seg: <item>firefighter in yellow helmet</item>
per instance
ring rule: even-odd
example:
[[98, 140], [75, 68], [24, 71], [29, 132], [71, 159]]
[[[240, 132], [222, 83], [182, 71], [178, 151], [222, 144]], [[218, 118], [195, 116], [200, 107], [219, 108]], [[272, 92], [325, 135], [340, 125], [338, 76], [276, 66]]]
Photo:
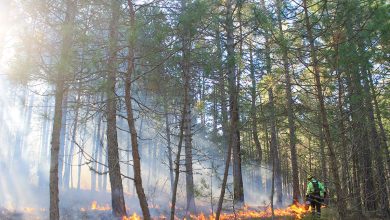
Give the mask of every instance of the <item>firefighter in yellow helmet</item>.
[[317, 180], [316, 180], [314, 176], [310, 175], [308, 177], [308, 181], [306, 195], [307, 201], [309, 201], [311, 206], [312, 214], [316, 216], [316, 217], [320, 217], [321, 215], [321, 207], [322, 203], [324, 200], [325, 192], [325, 188], [323, 184]]

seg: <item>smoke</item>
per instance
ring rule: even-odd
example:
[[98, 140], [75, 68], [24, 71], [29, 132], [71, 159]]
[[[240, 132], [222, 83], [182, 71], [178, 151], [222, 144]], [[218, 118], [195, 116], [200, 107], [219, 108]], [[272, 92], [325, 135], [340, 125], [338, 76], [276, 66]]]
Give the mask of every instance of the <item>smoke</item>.
[[[23, 213], [33, 209], [37, 215], [44, 219], [48, 216], [49, 200], [49, 153], [52, 121], [53, 99], [39, 94], [48, 94], [46, 90], [41, 87], [34, 87], [34, 91], [30, 88], [18, 86], [9, 82], [4, 76], [0, 75], [0, 117], [2, 122], [0, 126], [0, 172], [3, 176], [0, 180], [0, 208]], [[63, 166], [71, 165], [70, 187], [60, 186], [60, 198], [61, 214], [66, 219], [95, 218], [100, 219], [111, 215], [109, 210], [90, 210], [91, 202], [96, 201], [101, 206], [111, 206], [108, 175], [99, 175], [94, 171], [105, 171], [107, 153], [105, 134], [105, 120], [103, 116], [101, 123], [100, 138], [97, 134], [96, 118], [100, 116], [96, 113], [87, 113], [80, 108], [79, 124], [75, 138], [75, 148], [71, 162]], [[171, 195], [170, 170], [169, 170], [167, 142], [164, 128], [165, 124], [162, 119], [139, 115], [136, 123], [138, 131], [141, 160], [143, 184], [150, 208], [152, 216], [169, 215]], [[215, 211], [219, 196], [227, 147], [212, 141], [206, 131], [199, 129], [193, 134], [193, 169], [197, 210], [206, 213]], [[245, 200], [249, 206], [268, 206], [270, 202], [270, 182], [272, 175], [270, 167], [247, 161], [242, 166]], [[118, 117], [118, 141], [120, 150], [121, 170], [124, 176], [133, 177], [132, 162], [127, 125], [123, 118]], [[137, 213], [142, 214], [132, 179], [123, 178], [123, 183], [128, 214]], [[70, 94], [68, 113], [66, 124], [65, 150], [62, 156], [69, 156], [69, 149], [72, 142], [72, 132], [74, 124], [75, 111], [74, 104], [75, 97]], [[184, 214], [186, 205], [185, 178], [186, 172], [181, 172], [177, 195], [178, 201], [177, 205], [178, 215]], [[232, 169], [230, 169], [224, 206], [233, 211], [232, 196], [233, 192], [232, 177]], [[172, 128], [172, 157], [174, 160], [177, 150], [178, 137], [177, 139], [178, 128]], [[180, 171], [184, 171], [184, 155], [182, 156]], [[101, 152], [101, 156], [95, 153], [96, 142]], [[86, 120], [88, 114], [94, 115]], [[152, 102], [144, 98], [145, 103]], [[91, 190], [94, 180], [95, 188]], [[31, 214], [24, 218], [29, 219]], [[135, 110], [140, 113], [140, 108]], [[78, 177], [80, 172], [80, 181]]]

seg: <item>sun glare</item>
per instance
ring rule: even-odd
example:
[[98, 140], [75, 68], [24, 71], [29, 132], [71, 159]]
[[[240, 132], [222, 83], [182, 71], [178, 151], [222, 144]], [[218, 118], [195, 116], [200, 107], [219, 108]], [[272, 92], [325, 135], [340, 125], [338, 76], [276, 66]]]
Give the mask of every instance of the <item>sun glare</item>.
[[12, 56], [13, 56], [14, 52], [13, 46], [17, 39], [16, 31], [21, 27], [21, 20], [19, 19], [15, 4], [11, 1], [4, 0], [0, 0], [0, 58], [0, 74], [4, 74], [4, 70], [7, 65], [6, 65]]

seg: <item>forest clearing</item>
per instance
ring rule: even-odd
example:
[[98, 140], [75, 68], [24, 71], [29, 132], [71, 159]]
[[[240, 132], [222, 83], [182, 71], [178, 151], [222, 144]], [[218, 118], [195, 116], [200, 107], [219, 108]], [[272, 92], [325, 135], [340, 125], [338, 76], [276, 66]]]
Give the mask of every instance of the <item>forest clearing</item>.
[[356, 219], [381, 220], [390, 219], [390, 152], [389, 145], [390, 123], [390, 2], [385, 0], [0, 0], [0, 220], [158, 220], [219, 220], [242, 219], [302, 220], [314, 219], [343, 220]]

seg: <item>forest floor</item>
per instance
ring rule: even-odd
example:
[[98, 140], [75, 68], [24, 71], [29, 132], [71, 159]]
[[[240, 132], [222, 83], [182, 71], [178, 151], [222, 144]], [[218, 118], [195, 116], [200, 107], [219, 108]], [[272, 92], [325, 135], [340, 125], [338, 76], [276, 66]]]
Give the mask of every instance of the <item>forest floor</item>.
[[[380, 217], [376, 214], [378, 213], [366, 213], [365, 215], [359, 214], [357, 213], [359, 212], [348, 211], [347, 216], [342, 220], [388, 220], [388, 218]], [[337, 218], [337, 214], [335, 209], [327, 208], [323, 209], [322, 210], [322, 214], [321, 218], [312, 218], [314, 217], [310, 215], [312, 214], [306, 214], [302, 220], [338, 220]]]
[[[301, 220], [338, 220], [337, 217], [336, 210], [331, 208], [323, 208], [321, 218], [315, 218], [309, 213], [305, 214]], [[349, 212], [345, 218], [345, 219], [342, 220], [389, 220], [386, 218], [375, 216], [376, 214], [375, 213], [364, 215], [358, 214], [355, 212]], [[292, 216], [289, 216], [285, 217], [275, 217], [274, 220], [297, 220], [297, 218]], [[256, 218], [254, 219], [250, 219], [253, 220], [270, 220], [273, 218]]]
[[[72, 209], [68, 209], [66, 210], [62, 210], [62, 220], [112, 220], [111, 210], [94, 210], [92, 211]], [[0, 208], [0, 220], [47, 220], [48, 215], [47, 210], [43, 209], [39, 210], [31, 210], [27, 209], [23, 211], [10, 211], [4, 208]], [[310, 213], [306, 213], [301, 220], [337, 220], [337, 215], [335, 210], [331, 208], [323, 208], [321, 218], [314, 218]], [[344, 220], [385, 220], [385, 218], [375, 217], [375, 213], [371, 213], [370, 217], [360, 215], [353, 212], [349, 212], [348, 216]], [[284, 216], [282, 217], [275, 217], [274, 220], [298, 220], [297, 216]], [[273, 219], [269, 217], [267, 218], [239, 218], [245, 220], [269, 220]], [[192, 218], [192, 220], [203, 220], [208, 218], [196, 217], [198, 218]], [[138, 216], [135, 218], [127, 218], [129, 219], [140, 220], [142, 219]], [[161, 217], [155, 219], [164, 220], [168, 218], [159, 216]]]

